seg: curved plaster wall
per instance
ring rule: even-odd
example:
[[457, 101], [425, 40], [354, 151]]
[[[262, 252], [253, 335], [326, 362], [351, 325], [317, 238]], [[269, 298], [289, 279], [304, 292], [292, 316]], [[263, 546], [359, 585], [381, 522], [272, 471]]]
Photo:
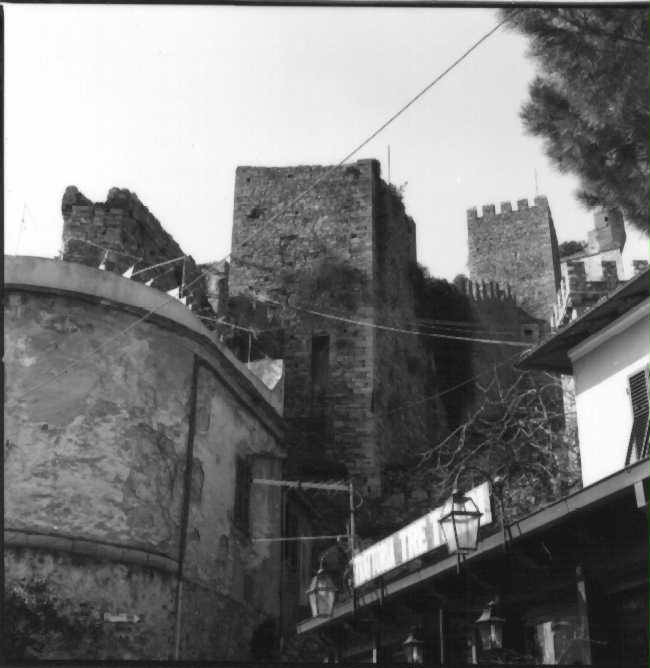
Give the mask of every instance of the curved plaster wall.
[[[255, 382], [183, 305], [156, 291], [112, 274], [69, 263], [31, 258], [5, 259], [5, 531], [7, 583], [27, 595], [37, 581], [45, 601], [57, 608], [64, 629], [41, 650], [41, 656], [89, 658], [172, 658], [179, 599], [178, 576], [181, 561], [187, 582], [180, 636], [184, 658], [246, 658], [247, 637], [259, 621], [274, 615], [279, 554], [275, 547], [257, 548], [232, 522], [236, 457], [248, 457], [259, 475], [280, 477], [281, 420]], [[253, 490], [251, 534], [279, 535], [280, 498], [276, 490]]]

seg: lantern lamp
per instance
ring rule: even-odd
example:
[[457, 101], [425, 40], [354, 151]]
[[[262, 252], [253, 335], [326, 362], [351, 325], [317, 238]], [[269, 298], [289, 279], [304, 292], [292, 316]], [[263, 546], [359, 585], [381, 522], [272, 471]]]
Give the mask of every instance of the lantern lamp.
[[448, 546], [449, 552], [464, 555], [477, 549], [479, 524], [482, 515], [473, 499], [454, 489], [452, 495], [443, 508], [442, 514], [439, 521]]
[[491, 601], [483, 611], [479, 618], [476, 620], [475, 624], [479, 632], [482, 648], [486, 650], [501, 649], [503, 645], [503, 628], [505, 619], [496, 615], [494, 611], [496, 605], [496, 601]]
[[318, 571], [312, 580], [309, 588], [306, 592], [313, 617], [330, 617], [333, 611], [337, 590], [333, 580], [324, 569], [322, 559]]
[[413, 627], [403, 644], [405, 658], [407, 663], [412, 666], [419, 666], [424, 664], [424, 641], [420, 638], [416, 627]]

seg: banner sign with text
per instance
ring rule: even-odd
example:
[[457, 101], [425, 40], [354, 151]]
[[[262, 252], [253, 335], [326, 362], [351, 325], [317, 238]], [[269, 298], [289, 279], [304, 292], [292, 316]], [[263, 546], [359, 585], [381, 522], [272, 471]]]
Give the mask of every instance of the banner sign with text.
[[[440, 506], [393, 534], [358, 553], [352, 558], [354, 586], [358, 587], [416, 558], [436, 549], [446, 542], [439, 522], [445, 506]], [[489, 483], [485, 482], [466, 493], [476, 504], [481, 513], [480, 526], [485, 526], [492, 522], [489, 487]]]

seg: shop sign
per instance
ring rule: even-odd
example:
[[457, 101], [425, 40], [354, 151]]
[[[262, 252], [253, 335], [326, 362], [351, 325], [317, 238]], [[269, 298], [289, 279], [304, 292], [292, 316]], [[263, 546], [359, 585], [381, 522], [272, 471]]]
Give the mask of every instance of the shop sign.
[[[358, 553], [352, 558], [354, 586], [358, 587], [394, 569], [443, 545], [445, 541], [439, 522], [445, 506], [440, 506], [393, 534]], [[466, 493], [473, 500], [482, 514], [479, 526], [485, 526], [493, 522], [490, 502], [489, 483], [485, 482]]]

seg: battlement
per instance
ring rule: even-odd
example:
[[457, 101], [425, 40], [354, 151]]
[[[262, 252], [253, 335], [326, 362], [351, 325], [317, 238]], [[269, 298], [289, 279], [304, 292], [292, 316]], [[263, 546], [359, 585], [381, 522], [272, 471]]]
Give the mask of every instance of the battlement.
[[472, 207], [467, 210], [467, 218], [468, 222], [493, 219], [505, 214], [511, 214], [514, 212], [526, 212], [532, 209], [549, 209], [547, 197], [543, 196], [537, 196], [534, 200], [534, 205], [531, 207], [527, 198], [523, 198], [516, 201], [516, 207], [515, 209], [510, 201], [504, 201], [500, 203], [499, 213], [497, 214], [495, 204], [484, 204], [482, 207], [482, 216], [478, 215], [477, 207]]
[[509, 284], [503, 288], [497, 281], [474, 281], [464, 278], [455, 281], [456, 287], [469, 299], [474, 302], [485, 302], [490, 301], [495, 302], [516, 304], [516, 298]]
[[559, 254], [554, 226], [548, 201], [545, 196], [536, 196], [531, 207], [527, 198], [519, 199], [515, 205], [508, 201], [501, 202], [498, 214], [494, 204], [483, 205], [480, 217], [475, 207], [467, 211], [468, 241], [468, 266], [470, 279], [480, 284], [494, 282], [505, 286], [510, 285], [515, 287], [519, 306], [537, 319], [546, 320], [550, 317], [552, 304], [560, 281]]

